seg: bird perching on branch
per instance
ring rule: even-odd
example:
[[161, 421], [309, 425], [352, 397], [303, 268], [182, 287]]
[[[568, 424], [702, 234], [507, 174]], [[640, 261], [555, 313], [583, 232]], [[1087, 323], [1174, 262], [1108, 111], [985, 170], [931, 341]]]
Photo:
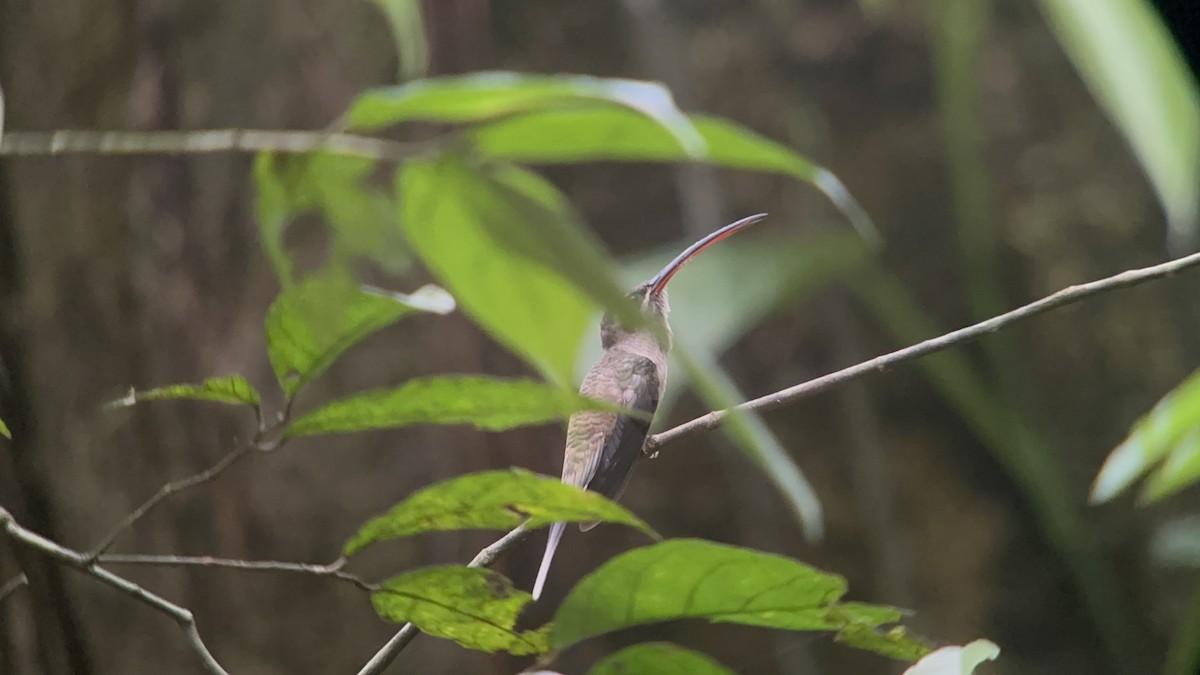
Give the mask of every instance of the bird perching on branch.
[[[588, 370], [579, 392], [591, 398], [607, 401], [622, 408], [645, 413], [644, 418], [604, 411], [582, 411], [571, 416], [568, 426], [562, 476], [562, 482], [597, 492], [612, 500], [619, 498], [643, 449], [651, 421], [665, 390], [667, 371], [667, 354], [671, 347], [671, 333], [667, 317], [669, 310], [666, 286], [683, 265], [705, 249], [763, 219], [767, 214], [757, 214], [737, 221], [710, 234], [687, 248], [653, 277], [634, 288], [628, 296], [639, 304], [645, 323], [635, 328], [626, 328], [610, 313], [603, 315], [600, 331], [604, 355]], [[540, 598], [552, 560], [566, 524], [556, 523], [551, 526], [545, 551], [532, 594], [534, 599]], [[584, 523], [579, 527], [585, 532], [596, 523]]]

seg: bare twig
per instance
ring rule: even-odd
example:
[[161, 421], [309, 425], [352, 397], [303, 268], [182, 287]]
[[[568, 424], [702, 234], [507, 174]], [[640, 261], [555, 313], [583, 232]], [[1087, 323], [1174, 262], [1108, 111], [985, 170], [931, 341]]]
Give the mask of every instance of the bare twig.
[[17, 590], [27, 585], [28, 581], [26, 574], [22, 573], [17, 575], [0, 587], [0, 603], [2, 603], [6, 598]]
[[207, 469], [188, 477], [164, 484], [157, 492], [124, 518], [121, 523], [108, 533], [86, 556], [87, 564], [94, 564], [112, 545], [117, 537], [129, 529], [166, 498], [178, 492], [212, 480], [256, 448], [256, 444], [252, 443], [236, 448]]
[[[882, 372], [896, 365], [956, 346], [994, 332], [1010, 324], [1089, 297], [1112, 290], [1132, 286], [1154, 279], [1168, 277], [1188, 268], [1200, 265], [1200, 252], [1151, 267], [1131, 270], [1106, 278], [1066, 288], [1046, 297], [1006, 313], [978, 323], [800, 384], [739, 404], [735, 409], [761, 412], [775, 409], [874, 372]], [[700, 431], [717, 427], [728, 413], [728, 409], [711, 412], [648, 438], [644, 450], [652, 456], [657, 449]]]
[[398, 162], [427, 153], [444, 145], [448, 137], [413, 143], [406, 143], [359, 135], [320, 131], [232, 129], [185, 131], [121, 131], [59, 130], [50, 132], [8, 131], [0, 141], [0, 156], [52, 156], [73, 153], [102, 154], [181, 154], [273, 151], [283, 153], [301, 153], [322, 152], [339, 155], [365, 157], [387, 162]]
[[[363, 667], [357, 675], [378, 675], [392, 663], [396, 657], [419, 633], [419, 629], [412, 623], [406, 623]], [[479, 552], [468, 565], [468, 567], [489, 567], [507, 551], [527, 538], [533, 532], [522, 524]]]
[[169, 601], [120, 576], [98, 566], [84, 554], [68, 549], [19, 525], [7, 510], [0, 508], [0, 527], [13, 542], [42, 553], [64, 565], [78, 570], [123, 593], [169, 617], [183, 628], [190, 644], [199, 656], [206, 671], [214, 675], [228, 675], [209, 651], [199, 635], [194, 617], [190, 610]]
[[275, 572], [302, 574], [311, 576], [332, 578], [350, 583], [364, 591], [370, 592], [378, 588], [357, 576], [343, 570], [345, 559], [340, 559], [330, 564], [325, 565], [279, 561], [257, 561], [238, 559], [219, 558], [207, 556], [186, 556], [131, 554], [127, 555], [115, 554], [106, 554], [99, 557], [98, 562], [110, 565], [125, 565], [167, 567], [200, 567], [230, 569], [242, 571]]

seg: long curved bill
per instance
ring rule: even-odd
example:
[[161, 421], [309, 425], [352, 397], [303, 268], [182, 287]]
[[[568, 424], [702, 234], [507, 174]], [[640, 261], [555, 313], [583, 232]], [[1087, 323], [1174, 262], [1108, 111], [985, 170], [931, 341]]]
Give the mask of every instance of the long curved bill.
[[688, 247], [651, 279], [649, 294], [660, 294], [671, 279], [685, 263], [704, 250], [724, 239], [764, 219], [768, 214], [760, 213], [741, 219], [722, 228], [706, 236]]

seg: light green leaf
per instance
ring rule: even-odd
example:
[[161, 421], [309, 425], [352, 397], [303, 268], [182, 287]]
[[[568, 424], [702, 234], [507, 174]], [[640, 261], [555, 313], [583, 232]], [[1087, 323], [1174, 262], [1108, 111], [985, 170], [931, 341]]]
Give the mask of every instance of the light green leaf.
[[424, 532], [467, 529], [509, 530], [523, 523], [529, 529], [543, 527], [555, 522], [587, 522], [600, 521], [627, 525], [638, 529], [653, 537], [659, 537], [647, 524], [619, 505], [596, 493], [562, 483], [559, 479], [536, 475], [520, 469], [469, 474], [433, 485], [418, 491], [386, 513], [367, 522], [344, 546], [345, 555], [352, 555], [370, 544]]
[[253, 175], [256, 188], [256, 217], [259, 222], [260, 236], [267, 257], [281, 282], [285, 284], [291, 284], [294, 273], [291, 260], [286, 251], [283, 238], [288, 223], [298, 210], [295, 206], [287, 183], [276, 166], [277, 160], [275, 153], [269, 152], [261, 152], [256, 156], [253, 167]]
[[660, 128], [671, 139], [677, 150], [690, 157], [699, 158], [705, 155], [704, 140], [684, 113], [679, 110], [667, 88], [658, 83], [577, 75], [543, 75], [506, 72], [484, 72], [465, 75], [425, 79], [398, 86], [370, 90], [357, 97], [347, 113], [347, 123], [352, 129], [373, 130], [410, 121], [469, 123], [505, 117], [524, 112], [560, 108], [599, 107], [620, 107]]
[[836, 604], [847, 589], [844, 579], [782, 556], [699, 540], [678, 539], [636, 549], [613, 558], [574, 587], [555, 614], [550, 646], [559, 651], [591, 637], [638, 625], [684, 619], [696, 619], [784, 629], [836, 631], [851, 625], [869, 626], [892, 621], [899, 615], [889, 608]]
[[425, 74], [428, 66], [428, 44], [425, 36], [424, 25], [420, 0], [371, 0], [379, 7], [387, 19], [393, 35], [399, 66], [399, 79], [402, 81], [415, 79]]
[[1092, 503], [1100, 503], [1112, 499], [1161, 462], [1162, 466], [1148, 484], [1146, 496], [1152, 501], [1186, 486], [1200, 476], [1200, 466], [1197, 461], [1200, 448], [1200, 437], [1196, 434], [1200, 426], [1200, 370], [1190, 376], [1178, 387], [1157, 403], [1149, 413], [1136, 422], [1127, 438], [1109, 455], [1094, 482], [1091, 497]]
[[[681, 151], [675, 139], [658, 125], [631, 111], [618, 108], [565, 108], [515, 115], [471, 129], [466, 136], [484, 156], [526, 163], [556, 164], [595, 161], [676, 162], [694, 159]], [[836, 176], [786, 147], [728, 121], [713, 116], [691, 115], [690, 119], [707, 146], [707, 156], [696, 160], [729, 168], [780, 173], [814, 185], [829, 198], [868, 242], [876, 243], [879, 236], [872, 222]]]
[[246, 379], [239, 375], [209, 378], [198, 384], [177, 384], [139, 392], [133, 389], [123, 398], [110, 402], [106, 407], [128, 407], [140, 402], [149, 400], [180, 399], [209, 401], [222, 403], [258, 406], [260, 402], [259, 394]]
[[554, 382], [564, 385], [572, 381], [574, 356], [585, 332], [589, 329], [594, 305], [581, 288], [540, 262], [538, 256], [526, 257], [527, 251], [510, 249], [513, 239], [521, 236], [533, 207], [451, 156], [431, 161], [409, 163], [400, 169], [397, 184], [401, 205], [401, 221], [409, 239], [427, 267], [452, 292], [466, 312], [496, 340], [526, 360]]
[[497, 431], [565, 419], [579, 410], [611, 408], [611, 404], [590, 400], [571, 390], [531, 380], [505, 380], [474, 376], [437, 376], [412, 379], [395, 388], [366, 391], [328, 404], [295, 420], [284, 433], [289, 437], [380, 429], [391, 429], [420, 424], [470, 424], [482, 430]]
[[[10, 439], [12, 438], [11, 431], [2, 419], [0, 419], [0, 436]], [[2, 100], [0, 100], [0, 105], [2, 105]], [[2, 132], [2, 127], [0, 127], [0, 132]]]
[[268, 310], [265, 325], [268, 353], [279, 382], [289, 399], [305, 384], [321, 374], [345, 351], [370, 334], [415, 311], [445, 314], [454, 310], [454, 299], [438, 286], [428, 285], [409, 295], [360, 287], [348, 277], [334, 269], [284, 289]]
[[1041, 8], [1066, 51], [1091, 91], [1129, 143], [1154, 187], [1168, 217], [1170, 240], [1177, 248], [1194, 242], [1200, 202], [1200, 92], [1176, 44], [1148, 0], [1040, 0]]
[[532, 599], [531, 594], [515, 589], [510, 580], [495, 571], [459, 566], [443, 566], [419, 570], [392, 578], [371, 594], [372, 602], [378, 614], [386, 620], [396, 623], [411, 622], [427, 634], [452, 640], [467, 648], [487, 652], [505, 651], [515, 655], [543, 654], [547, 651], [549, 626], [523, 631], [516, 630], [514, 626], [521, 611]]
[[681, 674], [694, 675], [734, 675], [734, 671], [727, 669], [708, 656], [666, 642], [653, 642], [633, 645], [607, 657], [597, 663], [588, 671], [588, 675], [677, 675]]

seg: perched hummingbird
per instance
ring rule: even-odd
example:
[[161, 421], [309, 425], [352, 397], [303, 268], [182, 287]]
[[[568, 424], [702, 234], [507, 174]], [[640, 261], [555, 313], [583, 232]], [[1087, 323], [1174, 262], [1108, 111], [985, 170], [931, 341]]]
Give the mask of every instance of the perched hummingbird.
[[[767, 214], [758, 214], [737, 221], [714, 232], [691, 245], [649, 280], [634, 288], [628, 296], [638, 303], [649, 326], [629, 330], [608, 312], [602, 318], [600, 332], [604, 355], [588, 370], [579, 392], [591, 398], [607, 401], [623, 408], [645, 412], [652, 418], [665, 390], [667, 371], [667, 353], [671, 347], [671, 333], [667, 318], [669, 310], [666, 286], [683, 265], [702, 251], [725, 238], [762, 220]], [[627, 484], [635, 462], [641, 454], [652, 421], [611, 412], [583, 411], [570, 416], [561, 481], [597, 492], [612, 500], [618, 499]], [[541, 595], [555, 551], [566, 525], [560, 522], [551, 526], [545, 551], [532, 594], [535, 600]], [[594, 522], [581, 524], [579, 529], [586, 531], [595, 526]]]

